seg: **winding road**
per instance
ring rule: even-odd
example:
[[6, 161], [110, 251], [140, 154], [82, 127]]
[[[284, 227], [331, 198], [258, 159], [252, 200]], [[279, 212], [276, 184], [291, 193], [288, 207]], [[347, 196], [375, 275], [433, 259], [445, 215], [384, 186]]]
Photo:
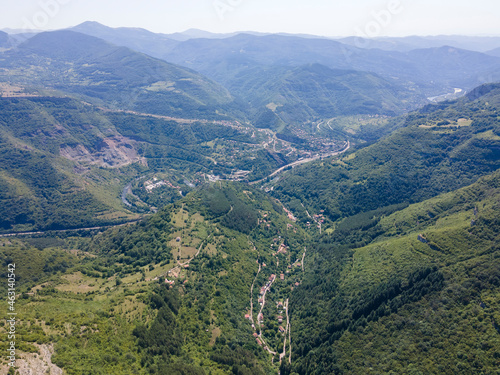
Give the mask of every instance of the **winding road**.
[[338, 155], [346, 152], [350, 147], [350, 143], [348, 140], [345, 148], [339, 151], [332, 152], [323, 154], [319, 154], [310, 158], [300, 159], [296, 161], [281, 167], [276, 170], [266, 177], [257, 181], [249, 182], [249, 185], [257, 184], [262, 182], [268, 178], [272, 177], [288, 168], [292, 168], [299, 165], [311, 162], [317, 160], [321, 158], [325, 158]]

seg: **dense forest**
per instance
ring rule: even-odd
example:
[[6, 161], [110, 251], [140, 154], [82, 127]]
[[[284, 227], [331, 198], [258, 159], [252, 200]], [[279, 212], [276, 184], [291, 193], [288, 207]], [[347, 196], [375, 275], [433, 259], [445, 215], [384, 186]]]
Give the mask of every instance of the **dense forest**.
[[[427, 199], [440, 193], [453, 190], [471, 184], [479, 177], [495, 171], [500, 164], [500, 144], [497, 106], [490, 102], [485, 98], [472, 101], [467, 97], [455, 102], [428, 106], [407, 116], [403, 127], [371, 146], [352, 151], [350, 155], [339, 160], [335, 159], [315, 163], [289, 173], [280, 180], [275, 189], [276, 195], [297, 208], [296, 199], [302, 200], [315, 211], [324, 209], [329, 219], [333, 221], [365, 211], [406, 202], [411, 203]], [[488, 95], [498, 95], [498, 86], [492, 91]]]
[[[426, 94], [476, 82], [478, 72], [494, 72], [499, 60], [493, 56], [442, 48], [403, 52], [352, 48], [352, 66], [344, 65], [340, 42], [293, 37], [241, 35], [224, 39], [197, 39], [163, 45], [154, 58], [92, 36], [66, 30], [39, 34], [23, 42], [1, 35], [0, 68], [0, 248], [1, 278], [15, 280], [17, 366], [9, 369], [6, 359], [0, 359], [0, 372], [12, 375], [31, 372], [77, 375], [171, 374], [175, 375], [472, 374], [497, 375], [500, 364], [500, 84], [485, 84], [449, 101], [426, 100]], [[0, 348], [7, 353], [9, 323], [0, 319]], [[160, 60], [162, 53], [183, 66]], [[138, 40], [151, 42], [151, 35], [143, 32]], [[106, 34], [118, 37], [124, 30], [112, 29]], [[9, 284], [0, 283], [6, 297]]]

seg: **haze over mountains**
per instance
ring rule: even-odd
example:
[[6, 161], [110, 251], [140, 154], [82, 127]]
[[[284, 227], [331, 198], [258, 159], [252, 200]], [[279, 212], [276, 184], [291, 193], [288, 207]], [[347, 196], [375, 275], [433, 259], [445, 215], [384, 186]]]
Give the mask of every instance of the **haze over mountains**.
[[[345, 38], [337, 41], [326, 39], [303, 38], [291, 35], [253, 35], [246, 33], [214, 39], [209, 34], [175, 43], [163, 43], [163, 48], [151, 49], [145, 40], [158, 38], [157, 34], [148, 34], [147, 38], [143, 30], [136, 30], [134, 38], [143, 37], [141, 49], [144, 53], [192, 68], [212, 78], [222, 80], [231, 75], [232, 66], [227, 64], [247, 64], [282, 65], [295, 66], [310, 63], [319, 63], [332, 68], [371, 71], [387, 77], [395, 77], [420, 85], [428, 96], [435, 96], [450, 88], [465, 86], [472, 87], [484, 82], [486, 76], [493, 81], [498, 78], [498, 61], [464, 51], [465, 50], [485, 52], [497, 48], [500, 43], [500, 38], [490, 37], [431, 37], [383, 38], [363, 43], [355, 38]], [[85, 23], [76, 27], [75, 30], [111, 41], [129, 39], [132, 29], [111, 29], [95, 23]], [[214, 68], [218, 66], [228, 70], [227, 75]], [[417, 51], [408, 55], [408, 51], [427, 49], [430, 51]], [[444, 63], [440, 63], [441, 59], [449, 59]], [[457, 80], [458, 73], [463, 76]], [[165, 39], [169, 35], [160, 35]], [[448, 46], [453, 48], [440, 50]], [[428, 85], [431, 80], [434, 85]], [[394, 47], [387, 47], [390, 43]]]
[[[414, 109], [427, 102], [427, 98], [453, 93], [457, 87], [464, 92], [482, 83], [495, 81], [500, 78], [500, 57], [495, 56], [494, 48], [500, 43], [498, 38], [447, 37], [425, 37], [391, 38], [371, 40], [359, 49], [360, 41], [355, 38], [336, 40], [288, 35], [243, 34], [219, 35], [189, 30], [182, 37], [153, 33], [143, 29], [125, 28], [114, 29], [94, 22], [86, 22], [71, 29], [100, 39], [82, 39], [78, 44], [85, 47], [84, 57], [80, 55], [63, 31], [42, 34], [21, 44], [18, 51], [7, 52], [13, 59], [17, 53], [18, 62], [26, 60], [28, 52], [50, 55], [57, 44], [68, 53], [57, 54], [57, 58], [75, 64], [88, 64], [112, 71], [111, 76], [121, 77], [120, 84], [102, 79], [103, 75], [94, 75], [88, 67], [77, 70], [71, 74], [92, 75], [85, 88], [80, 84], [70, 90], [101, 100], [106, 97], [128, 108], [153, 113], [178, 115], [172, 106], [160, 110], [158, 102], [169, 96], [173, 100], [181, 94], [195, 100], [190, 106], [201, 117], [213, 117], [216, 111], [218, 116], [237, 113], [239, 120], [255, 120], [270, 106], [281, 120], [306, 121], [319, 117], [333, 117], [340, 113], [335, 109], [341, 102], [347, 114], [392, 114]], [[149, 59], [150, 68], [141, 72], [141, 78], [127, 73], [128, 59], [145, 60], [131, 51], [136, 50], [164, 61], [194, 70], [222, 85], [221, 87], [180, 68]], [[339, 75], [350, 76], [349, 83], [343, 82], [347, 96], [333, 89]], [[318, 100], [314, 107], [305, 93], [312, 82], [317, 82], [313, 97]], [[129, 51], [110, 46], [107, 53], [102, 40], [120, 46], [128, 47]], [[462, 49], [473, 45], [481, 51], [490, 50], [489, 54]], [[133, 91], [122, 89], [125, 84], [135, 86]], [[66, 73], [59, 71], [56, 75], [62, 80]], [[124, 64], [118, 73], [116, 63]], [[164, 72], [156, 73], [162, 63]], [[177, 87], [169, 86], [175, 80]], [[114, 87], [104, 89], [109, 83]], [[81, 61], [74, 61], [73, 54]], [[313, 75], [310, 66], [315, 66]], [[114, 55], [109, 52], [115, 49]]]
[[[426, 374], [496, 374], [500, 365], [500, 82], [500, 38], [455, 36], [359, 39], [254, 33], [214, 34], [196, 30], [167, 35], [134, 28], [110, 28], [90, 21], [70, 29], [26, 34], [0, 33], [0, 263], [15, 264], [18, 370], [100, 375], [123, 374], [221, 375]], [[7, 352], [7, 325], [0, 324], [0, 347]], [[9, 371], [6, 361], [0, 363], [0, 373]]]

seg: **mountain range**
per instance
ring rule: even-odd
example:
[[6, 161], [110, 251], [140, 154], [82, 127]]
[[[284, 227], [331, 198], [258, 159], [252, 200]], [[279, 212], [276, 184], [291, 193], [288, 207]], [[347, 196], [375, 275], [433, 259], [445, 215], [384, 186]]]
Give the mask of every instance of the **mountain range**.
[[[215, 111], [232, 101], [232, 97], [227, 90], [194, 72], [133, 51], [125, 47], [117, 47], [97, 38], [69, 31], [56, 31], [37, 35], [11, 50], [5, 52], [2, 66], [11, 70], [8, 78], [10, 82], [37, 87], [65, 91], [100, 102], [115, 103], [122, 108], [160, 114], [180, 115], [179, 106], [183, 106], [184, 113], [203, 114], [209, 117], [216, 116]], [[170, 103], [166, 107], [158, 103]]]
[[[373, 39], [367, 43], [355, 38], [328, 38], [305, 35], [246, 33], [219, 35], [196, 30], [167, 35], [131, 28], [111, 28], [89, 21], [72, 29], [30, 34], [0, 33], [0, 260], [5, 267], [1, 277], [15, 279], [16, 299], [13, 305], [16, 311], [17, 369], [9, 369], [5, 361], [0, 364], [0, 373], [135, 374], [254, 375], [391, 374], [495, 374], [500, 366], [500, 218], [500, 98], [498, 38], [441, 36]], [[0, 348], [8, 350], [8, 325], [0, 323]]]

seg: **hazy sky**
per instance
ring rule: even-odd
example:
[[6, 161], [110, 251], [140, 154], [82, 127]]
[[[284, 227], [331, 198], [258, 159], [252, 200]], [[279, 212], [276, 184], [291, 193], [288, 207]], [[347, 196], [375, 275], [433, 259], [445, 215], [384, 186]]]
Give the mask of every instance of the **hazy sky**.
[[20, 28], [57, 29], [76, 25], [88, 20], [96, 21], [112, 27], [141, 27], [155, 32], [172, 33], [194, 28], [215, 32], [252, 31], [302, 33], [329, 36], [345, 36], [349, 35], [374, 36], [436, 35], [441, 34], [492, 35], [500, 36], [500, 0], [353, 0], [349, 1], [331, 0], [0, 0], [0, 28]]

